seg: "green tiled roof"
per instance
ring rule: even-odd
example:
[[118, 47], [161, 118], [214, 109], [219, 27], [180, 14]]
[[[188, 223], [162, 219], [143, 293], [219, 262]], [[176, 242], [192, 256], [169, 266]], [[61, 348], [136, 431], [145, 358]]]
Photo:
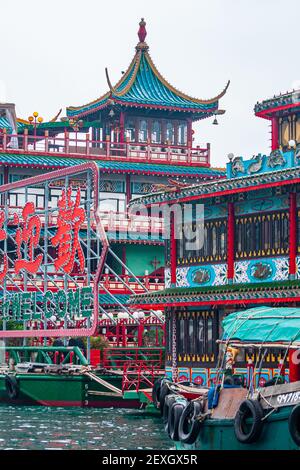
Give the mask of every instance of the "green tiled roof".
[[299, 104], [300, 107], [300, 89], [298, 89], [284, 94], [276, 95], [275, 94], [273, 98], [266, 99], [261, 102], [257, 102], [254, 108], [256, 114], [257, 113], [270, 109], [284, 106], [291, 105]]
[[[103, 161], [95, 160], [101, 170], [113, 172], [129, 172], [139, 174], [156, 174], [168, 176], [174, 176], [205, 177], [209, 178], [225, 176], [225, 171], [218, 169], [202, 167], [196, 167], [169, 165], [159, 164], [126, 162], [114, 161]], [[37, 155], [17, 153], [0, 153], [0, 164], [9, 165], [45, 167], [46, 168], [58, 168], [69, 167], [85, 163], [91, 160], [86, 158], [62, 157], [54, 155]]]
[[148, 46], [144, 43], [139, 43], [136, 48], [136, 53], [129, 67], [117, 84], [113, 87], [106, 93], [94, 101], [85, 105], [76, 107], [67, 107], [67, 116], [82, 116], [92, 114], [97, 110], [103, 108], [113, 100], [126, 106], [141, 107], [153, 107], [157, 109], [168, 110], [186, 111], [193, 114], [194, 119], [203, 118], [218, 112], [219, 99], [225, 94], [229, 83], [221, 93], [212, 99], [204, 100], [193, 98], [181, 92], [168, 83], [159, 72], [153, 62], [148, 52]]

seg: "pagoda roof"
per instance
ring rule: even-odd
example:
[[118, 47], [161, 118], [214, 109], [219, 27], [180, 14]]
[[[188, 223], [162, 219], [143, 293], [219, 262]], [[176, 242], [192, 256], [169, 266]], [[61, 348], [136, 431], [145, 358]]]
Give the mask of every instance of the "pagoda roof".
[[294, 90], [283, 94], [275, 95], [271, 98], [266, 99], [260, 102], [257, 102], [254, 108], [255, 114], [263, 117], [270, 118], [279, 111], [287, 109], [296, 107], [300, 108], [300, 89]]
[[149, 47], [145, 41], [146, 34], [145, 23], [142, 18], [140, 24], [139, 37], [140, 41], [137, 45], [134, 57], [127, 70], [116, 85], [112, 86], [106, 69], [107, 80], [109, 87], [109, 91], [95, 100], [85, 105], [76, 107], [72, 106], [67, 108], [67, 116], [71, 117], [75, 116], [80, 117], [86, 116], [106, 107], [114, 104], [118, 104], [126, 107], [145, 108], [150, 108], [168, 111], [177, 111], [190, 113], [193, 120], [205, 118], [213, 114], [221, 114], [225, 112], [218, 109], [219, 104], [219, 100], [226, 92], [229, 85], [229, 80], [223, 91], [216, 96], [210, 99], [202, 99], [194, 98], [178, 90], [169, 83], [160, 73], [156, 67], [148, 51]]
[[[143, 163], [124, 162], [107, 160], [98, 160], [97, 158], [96, 162], [103, 173], [126, 173], [146, 175], [167, 176], [178, 176], [194, 178], [217, 179], [225, 177], [225, 170], [205, 167], [198, 167], [178, 165]], [[63, 168], [77, 165], [89, 161], [85, 158], [57, 156], [53, 155], [20, 153], [0, 152], [0, 165], [25, 167], [31, 167], [45, 169], [52, 169]]]

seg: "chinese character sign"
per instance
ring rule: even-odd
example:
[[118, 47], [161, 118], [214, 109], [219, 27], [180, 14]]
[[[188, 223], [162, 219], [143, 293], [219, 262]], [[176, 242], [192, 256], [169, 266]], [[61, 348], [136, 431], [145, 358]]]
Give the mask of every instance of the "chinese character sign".
[[[41, 266], [43, 256], [42, 252], [35, 257], [35, 250], [39, 243], [41, 228], [41, 221], [38, 215], [35, 215], [35, 205], [31, 202], [27, 202], [22, 210], [23, 226], [19, 226], [16, 232], [15, 240], [17, 247], [16, 254], [17, 252], [17, 259], [15, 263], [15, 271], [17, 275], [22, 269], [32, 274], [36, 274]], [[20, 224], [20, 222], [18, 214], [14, 214], [14, 224]], [[24, 254], [22, 254], [22, 246]]]
[[75, 201], [72, 201], [71, 197], [72, 193], [72, 186], [62, 192], [62, 195], [58, 202], [58, 208], [57, 231], [55, 235], [50, 239], [53, 246], [58, 248], [58, 255], [54, 263], [57, 270], [62, 269], [65, 273], [69, 274], [73, 271], [77, 254], [80, 272], [84, 272], [85, 263], [85, 259], [79, 238], [79, 231], [85, 220], [85, 212], [84, 208], [79, 207], [81, 195], [79, 187], [77, 190]]

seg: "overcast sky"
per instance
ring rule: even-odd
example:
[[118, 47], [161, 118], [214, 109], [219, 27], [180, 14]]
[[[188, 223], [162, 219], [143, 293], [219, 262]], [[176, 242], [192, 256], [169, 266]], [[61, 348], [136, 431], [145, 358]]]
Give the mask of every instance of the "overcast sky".
[[228, 152], [251, 158], [253, 154], [268, 152], [270, 147], [269, 123], [254, 116], [253, 109], [255, 102], [300, 86], [300, 72], [298, 51], [300, 6], [299, 0], [53, 0], [23, 0], [5, 1], [0, 1], [1, 28], [0, 101], [16, 102], [17, 116], [26, 118], [34, 111], [38, 111], [46, 120], [51, 119], [61, 107], [85, 104], [107, 91], [104, 67], [108, 66], [111, 80], [114, 84], [120, 77], [122, 70], [126, 70], [134, 54], [140, 17], [145, 17], [151, 56], [161, 73], [172, 85], [190, 95], [205, 99], [220, 93], [229, 78], [231, 83], [226, 95], [220, 102], [220, 108], [227, 110], [219, 119], [219, 126], [212, 126], [212, 119], [201, 121], [195, 125], [195, 143], [211, 142], [213, 166], [221, 166], [226, 163]]

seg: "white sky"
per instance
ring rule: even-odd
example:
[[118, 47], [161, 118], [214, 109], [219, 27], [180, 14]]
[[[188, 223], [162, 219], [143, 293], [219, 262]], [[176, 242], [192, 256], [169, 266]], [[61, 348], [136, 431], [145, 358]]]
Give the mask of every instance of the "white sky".
[[47, 120], [53, 117], [61, 107], [84, 104], [95, 99], [108, 90], [104, 70], [107, 65], [113, 84], [120, 78], [122, 70], [126, 70], [134, 54], [140, 17], [145, 17], [151, 56], [163, 76], [174, 86], [188, 94], [201, 98], [210, 98], [220, 93], [229, 78], [232, 84], [220, 104], [220, 108], [226, 109], [226, 114], [218, 118], [219, 126], [212, 126], [212, 119], [201, 121], [195, 125], [195, 143], [211, 142], [213, 166], [224, 166], [229, 152], [247, 157], [260, 152], [269, 152], [269, 125], [267, 121], [254, 117], [253, 110], [255, 102], [300, 86], [300, 76], [298, 51], [300, 6], [299, 0], [77, 0], [21, 0], [7, 1], [1, 0], [0, 4], [1, 32], [0, 87], [0, 101], [16, 102], [17, 116], [27, 118], [33, 111], [37, 111]]

